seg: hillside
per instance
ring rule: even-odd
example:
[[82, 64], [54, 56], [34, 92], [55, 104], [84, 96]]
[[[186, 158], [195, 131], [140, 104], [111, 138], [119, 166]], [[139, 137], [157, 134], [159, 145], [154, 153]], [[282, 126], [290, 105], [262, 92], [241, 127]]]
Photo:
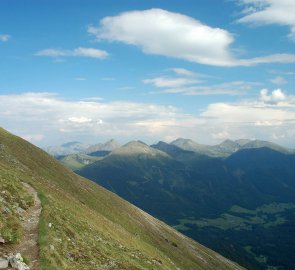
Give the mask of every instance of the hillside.
[[[182, 149], [175, 145], [162, 142], [150, 147], [143, 143], [132, 142], [118, 149], [102, 159], [84, 167], [78, 173], [98, 183], [155, 216], [173, 226], [185, 234], [245, 266], [248, 269], [291, 269], [294, 263], [291, 259], [295, 244], [295, 233], [292, 228], [295, 223], [294, 215], [295, 205], [295, 155], [265, 147], [265, 143], [256, 143], [247, 146], [251, 142], [244, 140], [239, 140], [240, 145], [246, 149], [235, 150], [229, 157], [215, 158], [191, 151]], [[226, 141], [218, 146], [225, 151], [237, 147], [237, 143], [230, 141]], [[277, 246], [275, 251], [272, 246]]]
[[[2, 253], [8, 250], [17, 250], [17, 244], [22, 238], [21, 221], [15, 206], [25, 209], [32, 205], [32, 198], [23, 186], [22, 182], [29, 184], [37, 191], [42, 204], [42, 209], [39, 226], [40, 269], [165, 269], [243, 269], [216, 253], [193, 241], [110, 192], [92, 182], [74, 174], [41, 150], [25, 141], [0, 128], [0, 182], [3, 198], [0, 202], [2, 211], [0, 218], [0, 228], [6, 243], [0, 247]], [[11, 238], [8, 238], [4, 231], [10, 231]]]
[[81, 153], [77, 154], [72, 154], [64, 156], [61, 156], [57, 157], [58, 160], [67, 167], [73, 170], [74, 171], [82, 168], [85, 166], [95, 162], [96, 160], [97, 162], [100, 158], [95, 156], [91, 156], [84, 154]]

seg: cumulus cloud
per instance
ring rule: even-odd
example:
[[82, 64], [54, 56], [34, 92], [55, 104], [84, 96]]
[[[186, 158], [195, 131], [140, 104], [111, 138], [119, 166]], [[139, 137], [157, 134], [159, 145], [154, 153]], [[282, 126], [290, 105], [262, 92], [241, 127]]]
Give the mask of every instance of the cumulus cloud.
[[243, 12], [244, 16], [238, 20], [238, 22], [245, 23], [249, 23], [259, 25], [275, 24], [288, 26], [290, 29], [289, 38], [295, 42], [295, 1], [291, 0], [240, 0], [240, 3], [246, 7]]
[[218, 135], [229, 133], [231, 138], [255, 138], [267, 140], [274, 140], [280, 143], [288, 144], [294, 147], [293, 139], [294, 141], [295, 131], [295, 96], [285, 94], [282, 89], [277, 89], [270, 92], [263, 88], [257, 98], [252, 100], [246, 100], [234, 103], [214, 103], [209, 105], [199, 116], [206, 118], [206, 122], [210, 133], [213, 139], [219, 136]]
[[[267, 89], [262, 89], [260, 92], [260, 101], [265, 102], [263, 103], [276, 104], [283, 102], [287, 100], [287, 97], [284, 92], [280, 89], [273, 90], [269, 95]], [[290, 103], [290, 100], [289, 101]]]
[[12, 37], [10, 35], [4, 34], [0, 34], [0, 42], [6, 42]]
[[48, 93], [25, 93], [17, 95], [0, 95], [0, 122], [4, 127], [37, 143], [39, 142], [37, 137], [27, 136], [27, 134], [44, 134], [42, 144], [54, 144], [72, 140], [88, 140], [93, 143], [115, 137], [121, 140], [140, 139], [145, 139], [154, 141], [156, 139], [175, 138], [188, 133], [193, 134], [194, 131], [200, 120], [193, 116], [184, 113], [179, 109], [172, 106], [164, 106], [153, 104], [122, 101], [112, 102], [108, 102], [97, 99], [71, 101], [63, 99], [56, 95]]
[[76, 57], [74, 56], [83, 57], [88, 57], [92, 58], [103, 59], [109, 56], [108, 52], [102, 50], [91, 48], [86, 48], [81, 47], [71, 50], [64, 50], [50, 49], [46, 49], [39, 51], [34, 55], [38, 56], [57, 57]]
[[248, 66], [266, 63], [286, 63], [295, 62], [295, 55], [289, 54], [277, 54], [253, 58], [254, 59], [237, 59], [231, 50], [231, 46], [234, 41], [234, 35], [224, 29], [211, 27], [191, 17], [182, 14], [171, 12], [161, 9], [151, 9], [140, 11], [128, 11], [112, 17], [106, 17], [101, 20], [99, 27], [90, 26], [87, 31], [95, 36], [99, 40], [104, 40], [121, 42], [139, 47], [143, 52], [148, 54], [161, 55], [186, 60], [192, 62], [203, 64], [219, 66]]

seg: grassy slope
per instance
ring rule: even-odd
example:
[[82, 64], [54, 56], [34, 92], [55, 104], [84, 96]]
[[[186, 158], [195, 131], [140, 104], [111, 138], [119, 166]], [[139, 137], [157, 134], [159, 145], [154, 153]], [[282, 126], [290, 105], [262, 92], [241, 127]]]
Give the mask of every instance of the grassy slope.
[[74, 171], [78, 170], [84, 167], [85, 166], [95, 162], [101, 159], [101, 157], [91, 156], [89, 156], [85, 154], [70, 154], [59, 159], [59, 161], [67, 167]]
[[[43, 209], [40, 224], [40, 233], [41, 265], [42, 269], [170, 269], [242, 269], [224, 258], [191, 240], [108, 191], [85, 179], [78, 176], [71, 172], [41, 150], [0, 128], [0, 175], [2, 180], [1, 185], [8, 183], [19, 185], [21, 181], [31, 184], [38, 192], [42, 202]], [[15, 200], [20, 195], [15, 194]], [[52, 222], [51, 228], [47, 225]]]

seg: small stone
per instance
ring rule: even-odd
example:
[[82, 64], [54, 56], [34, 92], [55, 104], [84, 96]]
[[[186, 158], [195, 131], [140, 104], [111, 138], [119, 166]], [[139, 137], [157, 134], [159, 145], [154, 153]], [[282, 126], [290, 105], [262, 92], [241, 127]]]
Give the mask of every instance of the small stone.
[[0, 269], [4, 269], [8, 268], [8, 260], [1, 258], [0, 259]]
[[9, 262], [10, 265], [14, 268], [18, 270], [29, 270], [29, 268], [26, 264], [26, 263], [23, 262], [23, 259], [20, 253], [15, 254], [17, 255], [13, 255], [8, 258]]
[[50, 229], [52, 227], [52, 223], [49, 223], [48, 226]]
[[0, 236], [0, 244], [4, 244], [5, 243], [5, 239]]
[[11, 213], [11, 211], [8, 207], [4, 207], [3, 212], [3, 213], [7, 214]]
[[55, 249], [54, 245], [50, 245], [50, 248], [53, 252]]

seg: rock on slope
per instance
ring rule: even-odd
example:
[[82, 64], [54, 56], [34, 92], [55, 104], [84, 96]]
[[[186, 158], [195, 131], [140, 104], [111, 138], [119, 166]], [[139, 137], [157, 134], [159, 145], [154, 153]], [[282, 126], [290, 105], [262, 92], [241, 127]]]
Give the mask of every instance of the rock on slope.
[[[42, 204], [42, 210], [39, 227], [40, 265], [40, 269], [170, 269], [207, 269], [242, 269], [241, 267], [179, 233], [175, 230], [92, 182], [76, 175], [64, 167], [40, 149], [17, 137], [10, 134], [4, 130], [0, 128], [0, 178], [3, 179], [1, 189], [8, 183], [19, 186], [20, 181], [30, 184], [37, 191]], [[18, 193], [13, 197], [17, 199]]]

